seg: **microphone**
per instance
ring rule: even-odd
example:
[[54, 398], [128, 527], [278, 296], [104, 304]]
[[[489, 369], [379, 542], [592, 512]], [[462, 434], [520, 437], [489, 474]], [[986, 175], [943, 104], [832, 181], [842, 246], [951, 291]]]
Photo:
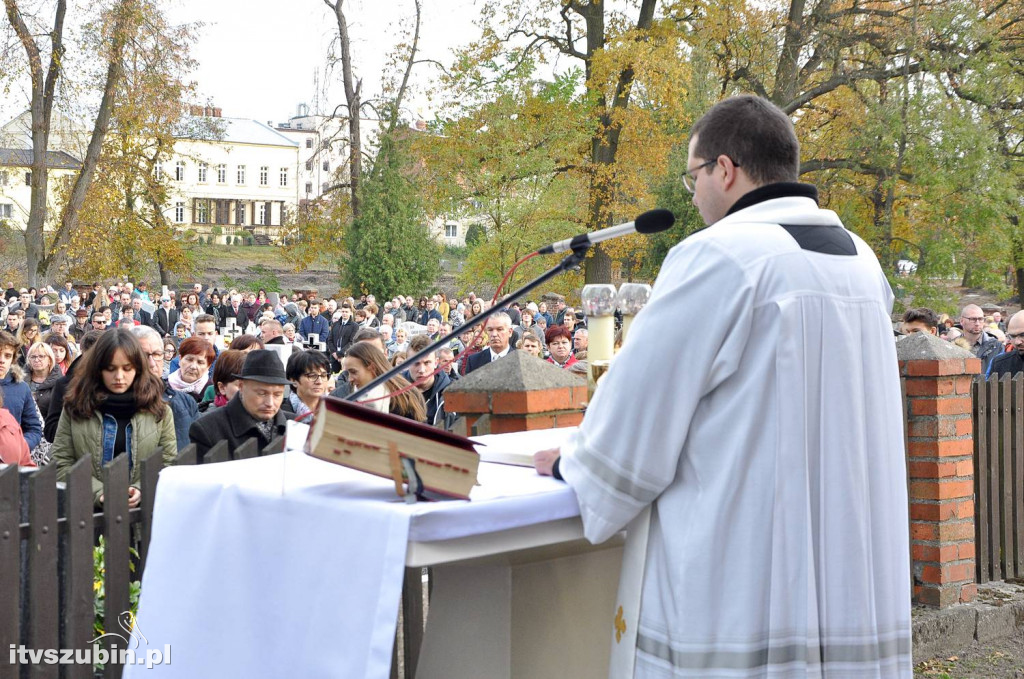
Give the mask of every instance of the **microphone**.
[[570, 239], [566, 239], [541, 248], [536, 252], [541, 255], [561, 253], [581, 247], [588, 247], [607, 240], [634, 233], [649, 234], [660, 232], [668, 229], [674, 224], [675, 218], [669, 209], [659, 208], [642, 213], [632, 221], [622, 224], [590, 233], [578, 235]]

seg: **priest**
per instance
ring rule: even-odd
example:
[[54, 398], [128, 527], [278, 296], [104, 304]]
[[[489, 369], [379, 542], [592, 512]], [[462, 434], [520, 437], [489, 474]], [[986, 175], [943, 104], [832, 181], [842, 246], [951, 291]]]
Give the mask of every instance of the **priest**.
[[[845, 229], [835, 212], [818, 208], [816, 188], [799, 183], [799, 145], [790, 119], [761, 97], [741, 96], [722, 101], [705, 114], [692, 128], [685, 184], [708, 227], [678, 244], [667, 256], [650, 298], [592, 400], [578, 434], [567, 446], [535, 454], [537, 471], [564, 479], [576, 492], [587, 539], [595, 543], [609, 539], [651, 506], [638, 625], [635, 634], [635, 677], [843, 677], [849, 679], [912, 676], [908, 515], [899, 379], [890, 319], [893, 294], [869, 245]], [[665, 345], [664, 323], [692, 323], [686, 341]]]

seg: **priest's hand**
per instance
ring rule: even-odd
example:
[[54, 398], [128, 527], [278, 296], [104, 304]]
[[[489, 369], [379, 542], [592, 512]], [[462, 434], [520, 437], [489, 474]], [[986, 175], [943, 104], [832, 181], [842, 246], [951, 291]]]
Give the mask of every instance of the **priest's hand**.
[[560, 454], [560, 448], [554, 448], [535, 452], [533, 458], [535, 468], [540, 475], [551, 476], [554, 463], [558, 458]]

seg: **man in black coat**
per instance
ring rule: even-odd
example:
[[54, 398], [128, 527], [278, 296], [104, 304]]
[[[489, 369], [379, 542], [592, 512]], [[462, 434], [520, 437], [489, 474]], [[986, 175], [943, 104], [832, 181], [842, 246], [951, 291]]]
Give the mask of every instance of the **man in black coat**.
[[130, 303], [133, 310], [134, 319], [139, 321], [141, 325], [152, 327], [153, 325], [153, 315], [142, 308], [143, 299], [136, 297], [131, 299]]
[[248, 354], [240, 374], [234, 375], [240, 379], [240, 390], [225, 406], [209, 412], [193, 422], [189, 430], [189, 438], [197, 447], [197, 460], [201, 461], [211, 447], [223, 440], [228, 442], [229, 454], [233, 460], [235, 449], [249, 439], [255, 437], [258, 441], [258, 446], [261, 450], [277, 437], [285, 435], [286, 421], [295, 417], [280, 410], [286, 386], [290, 385], [283, 365], [275, 352], [271, 350], [255, 350]]
[[331, 328], [328, 336], [327, 345], [330, 354], [332, 371], [337, 372], [341, 370], [341, 361], [354, 339], [355, 335], [360, 328], [359, 324], [353, 319], [351, 307], [347, 304], [343, 304], [340, 309], [340, 317]]
[[988, 376], [1005, 374], [1012, 375], [1024, 371], [1024, 311], [1020, 311], [1011, 316], [1007, 324], [1007, 339], [1013, 343], [1013, 349], [999, 355], [992, 359], [988, 372]]
[[487, 319], [485, 326], [485, 330], [488, 336], [489, 347], [467, 357], [466, 374], [506, 355], [516, 348], [509, 343], [512, 336], [512, 325], [510, 317], [503, 312], [499, 312]]
[[161, 306], [156, 310], [153, 325], [162, 336], [166, 337], [173, 334], [175, 326], [179, 319], [179, 311], [173, 307], [172, 300], [168, 297], [162, 297], [160, 301]]

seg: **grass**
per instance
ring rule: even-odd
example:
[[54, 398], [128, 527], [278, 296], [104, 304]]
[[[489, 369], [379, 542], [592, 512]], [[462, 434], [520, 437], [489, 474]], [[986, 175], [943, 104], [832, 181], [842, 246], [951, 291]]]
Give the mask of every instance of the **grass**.
[[258, 264], [262, 264], [273, 267], [283, 264], [282, 252], [280, 248], [276, 246], [230, 246], [229, 245], [201, 245], [200, 258], [204, 264], [210, 264], [223, 263], [229, 265], [241, 265], [245, 266]]

